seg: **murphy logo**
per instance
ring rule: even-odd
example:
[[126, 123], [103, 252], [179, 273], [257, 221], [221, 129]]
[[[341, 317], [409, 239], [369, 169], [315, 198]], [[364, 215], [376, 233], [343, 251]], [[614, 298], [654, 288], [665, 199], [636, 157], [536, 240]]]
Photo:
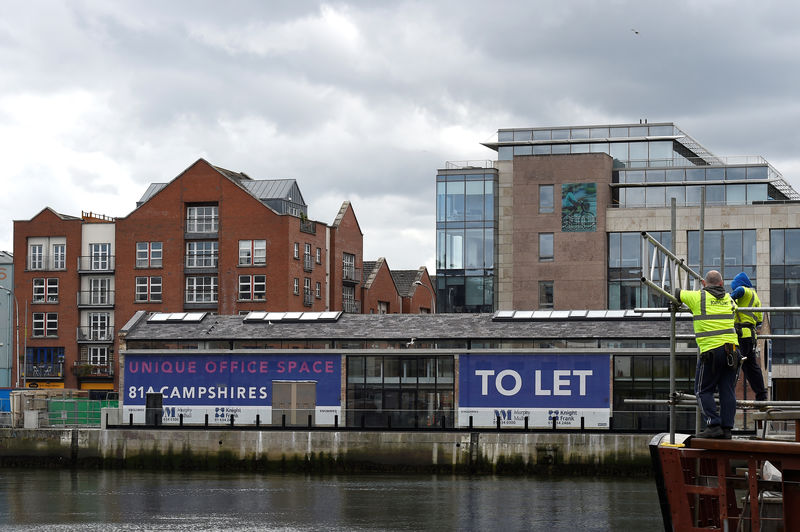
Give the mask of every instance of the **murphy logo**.
[[495, 419], [499, 418], [504, 421], [510, 421], [513, 419], [512, 416], [512, 410], [508, 409], [509, 410], [494, 410], [494, 415]]

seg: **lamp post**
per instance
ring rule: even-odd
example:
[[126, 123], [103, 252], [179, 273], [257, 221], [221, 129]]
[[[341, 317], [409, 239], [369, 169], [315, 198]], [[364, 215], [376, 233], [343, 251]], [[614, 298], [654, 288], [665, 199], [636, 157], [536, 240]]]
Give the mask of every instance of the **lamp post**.
[[[18, 301], [15, 294], [12, 291], [5, 287], [0, 286], [0, 289], [4, 290], [9, 295], [9, 303], [12, 296], [13, 297], [15, 306], [16, 316], [16, 342], [15, 342], [17, 354], [17, 360], [19, 360], [19, 308]], [[13, 373], [13, 365], [11, 359], [11, 352], [9, 348], [8, 352], [9, 382], [10, 387]], [[19, 371], [17, 374], [16, 387], [19, 387]]]
[[432, 312], [436, 314], [436, 303], [435, 296], [433, 292], [429, 286], [425, 284], [418, 280], [413, 282], [414, 285], [418, 285], [423, 287], [429, 292], [431, 296], [432, 308]]

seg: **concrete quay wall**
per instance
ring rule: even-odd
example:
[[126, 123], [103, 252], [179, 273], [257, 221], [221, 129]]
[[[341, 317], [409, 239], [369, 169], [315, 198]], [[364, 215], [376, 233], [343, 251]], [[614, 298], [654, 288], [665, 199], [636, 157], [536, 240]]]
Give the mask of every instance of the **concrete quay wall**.
[[225, 430], [59, 429], [0, 429], [0, 466], [56, 466], [110, 468], [198, 469], [330, 472], [396, 471], [517, 474], [552, 473], [617, 474], [645, 475], [650, 472], [649, 442], [652, 436], [647, 434], [511, 432], [417, 432], [269, 430]]

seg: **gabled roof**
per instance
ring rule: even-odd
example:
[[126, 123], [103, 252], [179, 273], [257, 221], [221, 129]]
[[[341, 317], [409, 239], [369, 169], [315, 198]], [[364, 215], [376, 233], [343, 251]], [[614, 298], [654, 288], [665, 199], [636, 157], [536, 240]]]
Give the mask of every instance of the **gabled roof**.
[[331, 227], [338, 228], [343, 220], [344, 217], [349, 209], [352, 213], [353, 217], [360, 232], [363, 237], [363, 232], [358, 221], [354, 211], [349, 200], [345, 200], [342, 204], [339, 211], [336, 216], [334, 221]]
[[416, 289], [414, 283], [417, 281], [422, 281], [423, 274], [425, 270], [424, 266], [416, 270], [402, 270], [392, 271], [391, 273], [399, 294], [403, 297], [412, 297]]
[[[170, 182], [174, 181], [199, 162], [203, 161], [215, 170], [242, 188], [254, 197], [263, 203], [270, 199], [284, 199], [306, 206], [295, 179], [255, 180], [243, 172], [235, 172], [209, 163], [201, 158], [180, 174]], [[151, 183], [135, 206], [140, 207], [166, 187], [170, 183]]]
[[379, 267], [379, 262], [383, 259], [379, 259], [379, 261], [363, 261], [363, 270], [362, 279], [364, 280], [364, 284], [365, 288], [369, 288], [374, 280], [374, 274], [377, 274]]
[[73, 216], [59, 213], [51, 208], [49, 207], [45, 207], [34, 216], [29, 219], [31, 220], [24, 220], [27, 221], [33, 220], [42, 215], [46, 213], [49, 213], [63, 220], [68, 221], [79, 221], [82, 219], [79, 217]]

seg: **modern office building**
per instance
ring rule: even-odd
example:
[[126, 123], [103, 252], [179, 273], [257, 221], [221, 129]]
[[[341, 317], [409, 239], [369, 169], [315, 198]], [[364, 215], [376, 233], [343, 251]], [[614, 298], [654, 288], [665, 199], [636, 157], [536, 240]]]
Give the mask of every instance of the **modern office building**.
[[[701, 214], [704, 221], [704, 269], [720, 269], [727, 283], [739, 272], [746, 271], [759, 291], [763, 305], [786, 306], [800, 305], [800, 200], [799, 195], [768, 162], [759, 156], [718, 157], [672, 123], [632, 124], [535, 128], [499, 129], [496, 141], [483, 144], [497, 151], [497, 161], [449, 163], [437, 175], [437, 307], [440, 312], [477, 312], [518, 309], [625, 309], [663, 305], [663, 301], [641, 284], [643, 257], [641, 231], [647, 231], [688, 261], [690, 268], [700, 270], [699, 237]], [[800, 378], [800, 341], [775, 340], [773, 376]], [[769, 322], [773, 333], [800, 332], [800, 317], [773, 314]], [[671, 202], [674, 197], [677, 207], [676, 243], [671, 242]], [[700, 208], [704, 190], [705, 206]]]
[[21, 305], [20, 319], [29, 324], [20, 339], [26, 358], [19, 372], [22, 387], [75, 388], [100, 391], [117, 390], [117, 328], [138, 311], [186, 313], [199, 312], [233, 314], [261, 311], [303, 312], [316, 311], [370, 312], [362, 301], [393, 302], [386, 312], [402, 313], [402, 300], [386, 269], [390, 282], [366, 285], [363, 276], [363, 235], [351, 204], [345, 200], [332, 225], [308, 219], [305, 201], [295, 180], [255, 180], [246, 175], [221, 168], [200, 159], [168, 183], [152, 183], [129, 215], [115, 218], [86, 213], [78, 217], [59, 214], [47, 208], [30, 220], [14, 221], [14, 290]]

